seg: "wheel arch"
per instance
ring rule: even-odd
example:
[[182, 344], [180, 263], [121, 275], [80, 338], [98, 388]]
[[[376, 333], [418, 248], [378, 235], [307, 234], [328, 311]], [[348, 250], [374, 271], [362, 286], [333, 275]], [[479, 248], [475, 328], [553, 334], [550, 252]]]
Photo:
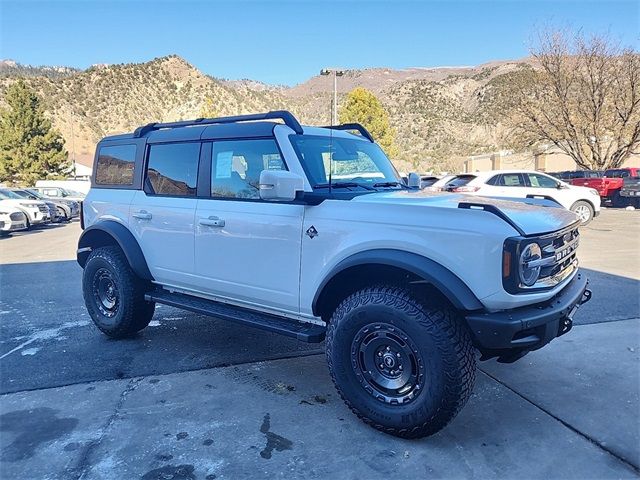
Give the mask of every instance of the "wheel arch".
[[396, 281], [404, 277], [413, 284], [425, 284], [433, 288], [454, 306], [457, 310], [470, 311], [482, 309], [484, 307], [467, 285], [457, 276], [441, 264], [423, 256], [414, 253], [390, 249], [377, 249], [357, 253], [343, 260], [328, 273], [321, 283], [315, 294], [312, 305], [313, 314], [325, 318], [327, 314], [327, 306], [335, 302], [330, 301], [336, 296], [344, 295], [344, 291], [349, 289], [353, 290], [354, 279], [365, 277], [364, 283], [369, 284], [387, 280]]
[[118, 222], [111, 220], [104, 220], [98, 222], [84, 230], [78, 242], [77, 259], [78, 264], [83, 268], [92, 249], [105, 246], [114, 245], [118, 246], [123, 252], [129, 264], [138, 277], [147, 280], [153, 280], [142, 251], [137, 241], [131, 232], [125, 226]]

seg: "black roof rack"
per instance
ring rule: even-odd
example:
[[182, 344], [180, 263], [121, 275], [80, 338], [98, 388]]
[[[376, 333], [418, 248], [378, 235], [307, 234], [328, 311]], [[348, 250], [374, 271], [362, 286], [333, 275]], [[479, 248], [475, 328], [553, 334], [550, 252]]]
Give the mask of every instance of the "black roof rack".
[[349, 123], [345, 124], [330, 126], [325, 126], [320, 128], [326, 128], [330, 129], [346, 131], [351, 130], [357, 130], [363, 137], [367, 138], [370, 142], [374, 143], [374, 139], [370, 133], [365, 127], [358, 123]]
[[274, 119], [280, 119], [298, 134], [304, 133], [302, 127], [293, 114], [288, 111], [271, 111], [266, 113], [243, 115], [214, 118], [200, 118], [193, 120], [182, 121], [163, 123], [150, 123], [136, 129], [132, 135], [136, 138], [141, 137], [152, 131], [161, 129], [200, 125], [219, 124], [233, 123], [249, 121], [254, 121]]

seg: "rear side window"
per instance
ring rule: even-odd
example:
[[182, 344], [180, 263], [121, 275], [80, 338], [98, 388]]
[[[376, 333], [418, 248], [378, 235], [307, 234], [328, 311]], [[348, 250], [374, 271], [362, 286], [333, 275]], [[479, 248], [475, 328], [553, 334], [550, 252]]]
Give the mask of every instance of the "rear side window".
[[136, 149], [136, 145], [117, 145], [115, 146], [104, 146], [100, 148], [96, 168], [95, 183], [99, 185], [133, 185], [134, 172]]
[[196, 196], [197, 178], [201, 144], [197, 143], [183, 143], [150, 145], [149, 149], [146, 176], [146, 184], [151, 187], [150, 193], [159, 195], [180, 196]]
[[498, 180], [499, 182], [500, 175], [494, 175], [494, 176], [487, 180], [486, 183], [486, 184], [496, 186], [494, 185], [498, 185]]

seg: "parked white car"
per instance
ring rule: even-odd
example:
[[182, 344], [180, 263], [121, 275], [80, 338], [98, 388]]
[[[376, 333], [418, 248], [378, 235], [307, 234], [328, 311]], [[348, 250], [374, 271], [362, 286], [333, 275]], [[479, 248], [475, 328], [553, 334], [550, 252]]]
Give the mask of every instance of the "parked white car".
[[75, 201], [80, 202], [84, 199], [86, 195], [81, 192], [61, 187], [51, 186], [53, 187], [34, 187], [30, 188], [31, 191], [35, 191], [48, 198], [57, 200], [62, 199]]
[[428, 186], [424, 187], [424, 190], [429, 191], [439, 192], [444, 190], [448, 182], [455, 178], [457, 175], [448, 174], [450, 175], [445, 175], [437, 180], [437, 181]]
[[25, 214], [20, 210], [14, 207], [7, 205], [0, 201], [0, 235], [6, 235], [12, 232], [27, 229], [27, 222]]
[[571, 185], [549, 175], [535, 171], [513, 170], [490, 171], [461, 174], [449, 180], [443, 190], [458, 193], [467, 193], [475, 195], [495, 197], [528, 198], [546, 198], [558, 203], [567, 209], [577, 214], [581, 221], [582, 225], [588, 224], [594, 217], [599, 215], [601, 203], [599, 193], [594, 189]]
[[0, 189], [0, 206], [10, 206], [18, 209], [25, 214], [27, 222], [27, 228], [34, 225], [38, 225], [47, 223], [51, 221], [50, 212], [46, 203], [42, 201], [26, 200], [8, 189], [2, 188], [4, 189]]

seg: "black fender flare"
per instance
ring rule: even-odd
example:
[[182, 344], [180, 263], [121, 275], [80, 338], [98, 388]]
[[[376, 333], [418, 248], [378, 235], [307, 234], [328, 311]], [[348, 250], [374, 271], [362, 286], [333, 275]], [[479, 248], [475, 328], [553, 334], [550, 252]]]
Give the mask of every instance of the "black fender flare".
[[361, 265], [383, 265], [396, 267], [411, 272], [436, 288], [459, 310], [471, 311], [485, 308], [468, 286], [457, 276], [441, 264], [421, 255], [405, 251], [390, 249], [374, 249], [353, 254], [340, 262], [325, 276], [315, 294], [312, 305], [313, 313], [319, 310], [317, 304], [325, 288], [336, 275], [349, 268]]
[[104, 240], [105, 234], [112, 238], [121, 249], [133, 271], [141, 278], [147, 280], [153, 280], [142, 251], [137, 241], [129, 229], [117, 221], [111, 220], [102, 220], [92, 225], [83, 231], [78, 241], [77, 260], [78, 264], [83, 268], [90, 253], [92, 248], [105, 245]]

